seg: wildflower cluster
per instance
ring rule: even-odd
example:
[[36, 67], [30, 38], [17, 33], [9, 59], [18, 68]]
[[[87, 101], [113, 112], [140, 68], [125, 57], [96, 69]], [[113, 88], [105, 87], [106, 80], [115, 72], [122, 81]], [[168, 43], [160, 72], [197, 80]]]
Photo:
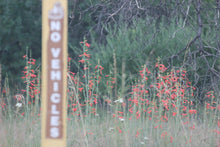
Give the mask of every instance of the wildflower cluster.
[[[194, 92], [196, 89], [192, 84], [187, 77], [187, 71], [181, 68], [179, 69], [168, 69], [165, 65], [158, 62], [155, 64], [155, 68], [152, 73], [145, 65], [139, 72], [140, 76], [138, 82], [132, 85], [130, 93], [126, 94], [126, 97], [119, 97], [112, 99], [114, 86], [116, 82], [111, 73], [107, 75], [104, 74], [104, 69], [100, 64], [100, 60], [95, 67], [92, 67], [89, 61], [91, 57], [89, 53], [90, 44], [88, 44], [86, 40], [82, 42], [83, 52], [80, 56], [79, 54], [79, 63], [83, 70], [83, 72], [79, 74], [69, 71], [69, 79], [72, 80], [75, 86], [76, 92], [70, 87], [68, 91], [69, 97], [69, 104], [68, 106], [70, 111], [73, 116], [88, 117], [94, 114], [93, 116], [99, 116], [99, 107], [105, 103], [110, 107], [111, 115], [114, 119], [117, 127], [115, 128], [121, 135], [123, 132], [123, 127], [120, 123], [137, 120], [135, 121], [146, 119], [153, 122], [153, 128], [159, 130], [164, 127], [161, 122], [168, 122], [172, 118], [177, 119], [182, 118], [182, 125], [187, 126], [191, 131], [196, 129], [195, 125], [189, 123], [189, 118], [197, 116], [196, 102], [194, 96]], [[166, 132], [161, 132], [161, 138], [166, 140], [167, 143], [173, 143], [174, 137]], [[209, 102], [207, 100], [207, 108], [211, 109], [216, 108], [215, 101]], [[104, 96], [100, 94], [100, 90], [103, 86], [107, 89], [108, 93]], [[139, 137], [141, 132], [138, 128], [134, 133], [135, 138]], [[211, 98], [214, 100], [213, 92], [207, 93], [207, 98]], [[101, 81], [106, 81], [106, 85], [101, 84]]]
[[[82, 65], [83, 71], [84, 72], [80, 73], [82, 76], [77, 75], [77, 74], [70, 71], [69, 72], [69, 80], [73, 81], [70, 85], [74, 84], [76, 90], [74, 92], [74, 89], [70, 87], [68, 90], [69, 100], [69, 104], [68, 106], [70, 110], [72, 115], [76, 115], [79, 116], [80, 114], [80, 109], [82, 109], [84, 113], [85, 111], [84, 117], [88, 116], [88, 112], [90, 112], [96, 116], [99, 116], [96, 112], [99, 94], [98, 93], [98, 89], [100, 81], [102, 78], [102, 70], [104, 69], [99, 63], [92, 69], [90, 69], [90, 62], [89, 64], [90, 54], [89, 55], [88, 52], [90, 45], [87, 41], [88, 40], [83, 40], [85, 41], [81, 42], [83, 50], [83, 54], [79, 55], [80, 60], [78, 62]], [[76, 98], [77, 96], [78, 100]]]
[[[126, 104], [122, 104], [128, 106], [128, 113], [132, 114], [129, 118], [130, 121], [134, 115], [136, 119], [140, 119], [142, 115], [150, 119], [151, 120], [153, 116], [155, 120], [168, 121], [168, 117], [174, 117], [181, 114], [184, 118], [190, 114], [195, 114], [198, 112], [194, 108], [193, 95], [193, 91], [195, 88], [191, 86], [191, 82], [186, 78], [186, 70], [174, 70], [174, 69], [170, 72], [168, 72], [166, 67], [162, 64], [156, 63], [157, 75], [154, 79], [154, 75], [150, 72], [148, 68], [144, 67], [140, 72], [141, 79], [139, 83], [133, 86], [130, 95]], [[119, 117], [120, 120], [124, 117], [120, 115], [113, 115]]]
[[[34, 68], [36, 63], [36, 60], [32, 58], [27, 57], [27, 55], [24, 55], [23, 58], [26, 59], [26, 66], [24, 67], [23, 76], [21, 77], [23, 81], [26, 85], [26, 89], [21, 89], [22, 93], [26, 93], [27, 96], [31, 98], [31, 99], [27, 101], [28, 104], [35, 103], [34, 97], [35, 98], [37, 95], [39, 98], [40, 91], [39, 78], [38, 80], [37, 72]], [[27, 97], [26, 99], [28, 99]]]
[[[154, 134], [156, 134], [156, 138], [165, 144], [170, 144], [176, 141], [179, 134], [168, 131], [167, 127], [169, 123], [173, 121], [177, 124], [184, 128], [184, 131], [189, 131], [194, 132], [198, 129], [195, 123], [192, 123], [191, 118], [195, 118], [198, 117], [199, 110], [197, 108], [197, 102], [194, 95], [196, 89], [188, 78], [187, 71], [182, 68], [168, 69], [164, 64], [157, 62], [153, 68], [149, 68], [145, 65], [140, 70], [135, 82], [134, 80], [132, 86], [124, 82], [126, 86], [117, 86], [117, 72], [106, 74], [104, 68], [101, 63], [103, 61], [99, 61], [94, 65], [90, 64], [91, 57], [90, 50], [91, 46], [85, 39], [81, 44], [82, 46], [82, 53], [78, 57], [79, 70], [77, 73], [70, 70], [71, 58], [68, 57], [69, 66], [67, 75], [68, 83], [67, 93], [68, 99], [68, 121], [77, 120], [73, 123], [80, 121], [82, 122], [83, 130], [83, 137], [85, 138], [97, 135], [97, 132], [93, 131], [93, 128], [87, 128], [88, 121], [97, 123], [97, 118], [106, 118], [107, 122], [111, 120], [108, 131], [109, 134], [116, 134], [120, 136], [125, 135], [132, 135], [134, 140], [138, 141], [142, 144], [146, 144], [150, 142], [156, 142], [152, 139]], [[35, 106], [40, 96], [40, 83], [36, 68], [35, 67], [36, 61], [32, 58], [28, 58], [25, 54], [22, 58], [26, 59], [26, 65], [24, 69], [22, 78], [27, 88], [22, 89], [22, 94], [16, 94], [14, 97], [16, 101], [15, 108], [18, 109], [14, 112], [24, 115], [27, 111], [23, 111], [24, 106], [29, 107]], [[210, 130], [214, 133], [219, 134], [220, 123], [220, 119], [218, 115], [220, 111], [220, 107], [218, 99], [214, 96], [214, 91], [210, 91], [206, 93], [205, 104], [205, 114], [211, 114], [203, 116], [213, 118], [213, 123], [217, 129]], [[185, 138], [187, 144], [192, 143], [192, 136]], [[7, 105], [7, 101], [2, 101], [1, 104], [4, 110]], [[3, 93], [7, 94], [7, 89], [5, 89]], [[130, 130], [125, 127], [133, 127]], [[148, 129], [148, 131], [143, 131], [143, 129]], [[153, 134], [148, 134], [149, 130]], [[41, 116], [39, 112], [37, 116]], [[182, 129], [177, 126], [180, 131]], [[118, 93], [114, 94], [116, 90]]]

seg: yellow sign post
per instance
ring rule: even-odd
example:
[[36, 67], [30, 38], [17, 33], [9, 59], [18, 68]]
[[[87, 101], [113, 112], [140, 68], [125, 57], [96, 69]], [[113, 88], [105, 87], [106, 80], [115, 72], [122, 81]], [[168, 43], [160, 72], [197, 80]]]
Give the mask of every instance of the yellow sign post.
[[42, 147], [66, 147], [66, 119], [67, 111], [66, 104], [67, 70], [67, 0], [43, 0], [42, 3], [42, 50], [42, 121], [41, 140]]

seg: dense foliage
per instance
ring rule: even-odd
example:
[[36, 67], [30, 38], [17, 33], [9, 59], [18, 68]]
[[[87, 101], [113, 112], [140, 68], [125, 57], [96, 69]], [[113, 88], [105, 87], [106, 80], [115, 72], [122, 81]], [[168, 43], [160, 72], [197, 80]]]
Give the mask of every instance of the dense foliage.
[[[197, 97], [204, 95], [206, 91], [212, 90], [219, 91], [219, 72], [220, 68], [219, 53], [220, 44], [219, 31], [219, 20], [220, 2], [217, 0], [194, 0], [166, 0], [164, 1], [156, 0], [69, 0], [68, 28], [69, 38], [69, 56], [75, 60], [71, 70], [78, 72], [78, 67], [77, 63], [80, 43], [84, 36], [92, 43], [90, 54], [94, 54], [90, 64], [96, 65], [98, 61], [97, 57], [101, 58], [100, 62], [106, 67], [104, 72], [109, 73], [114, 61], [113, 57], [115, 53], [115, 60], [117, 63], [119, 82], [121, 73], [122, 62], [124, 57], [126, 68], [126, 75], [132, 75], [138, 71], [144, 64], [152, 65], [159, 60], [165, 64], [168, 68], [181, 67], [187, 70], [191, 79], [200, 92]], [[14, 0], [1, 0], [0, 5], [0, 61], [2, 69], [2, 84], [7, 74], [12, 83], [19, 82], [25, 64], [21, 57], [26, 54], [37, 60], [36, 64], [40, 65], [41, 55], [41, 0], [28, 0], [24, 1]]]
[[0, 2], [0, 43], [1, 41], [0, 48], [0, 63], [2, 64], [3, 76], [4, 78], [8, 73], [9, 78], [18, 81], [22, 73], [21, 71], [25, 64], [22, 59], [22, 56], [26, 54], [26, 48], [30, 52], [34, 58], [40, 58], [41, 54], [41, 4], [39, 0], [25, 1], [12, 0], [6, 1], [4, 0]]

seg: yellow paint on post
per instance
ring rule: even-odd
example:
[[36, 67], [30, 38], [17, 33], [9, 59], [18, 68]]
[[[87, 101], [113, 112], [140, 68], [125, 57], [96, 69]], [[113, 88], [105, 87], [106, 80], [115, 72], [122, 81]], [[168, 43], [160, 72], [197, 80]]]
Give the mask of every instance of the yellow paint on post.
[[43, 0], [42, 3], [42, 118], [41, 125], [42, 123], [41, 138], [41, 143], [42, 147], [66, 147], [66, 127], [67, 113], [66, 102], [67, 72], [67, 12], [67, 0]]

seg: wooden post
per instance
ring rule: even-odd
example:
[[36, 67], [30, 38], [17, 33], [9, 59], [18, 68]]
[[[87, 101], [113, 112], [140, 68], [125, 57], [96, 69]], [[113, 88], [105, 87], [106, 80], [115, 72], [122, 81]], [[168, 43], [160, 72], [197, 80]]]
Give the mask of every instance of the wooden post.
[[1, 95], [1, 91], [2, 85], [1, 86], [2, 80], [2, 67], [0, 63], [0, 93]]
[[66, 124], [67, 116], [66, 100], [67, 74], [67, 12], [67, 0], [43, 0], [42, 3], [42, 65], [42, 112], [42, 118], [41, 143], [42, 147], [66, 147]]
[[2, 97], [2, 90], [1, 92], [2, 87], [1, 83], [2, 85], [2, 65], [0, 63], [0, 102], [2, 98], [1, 95]]

